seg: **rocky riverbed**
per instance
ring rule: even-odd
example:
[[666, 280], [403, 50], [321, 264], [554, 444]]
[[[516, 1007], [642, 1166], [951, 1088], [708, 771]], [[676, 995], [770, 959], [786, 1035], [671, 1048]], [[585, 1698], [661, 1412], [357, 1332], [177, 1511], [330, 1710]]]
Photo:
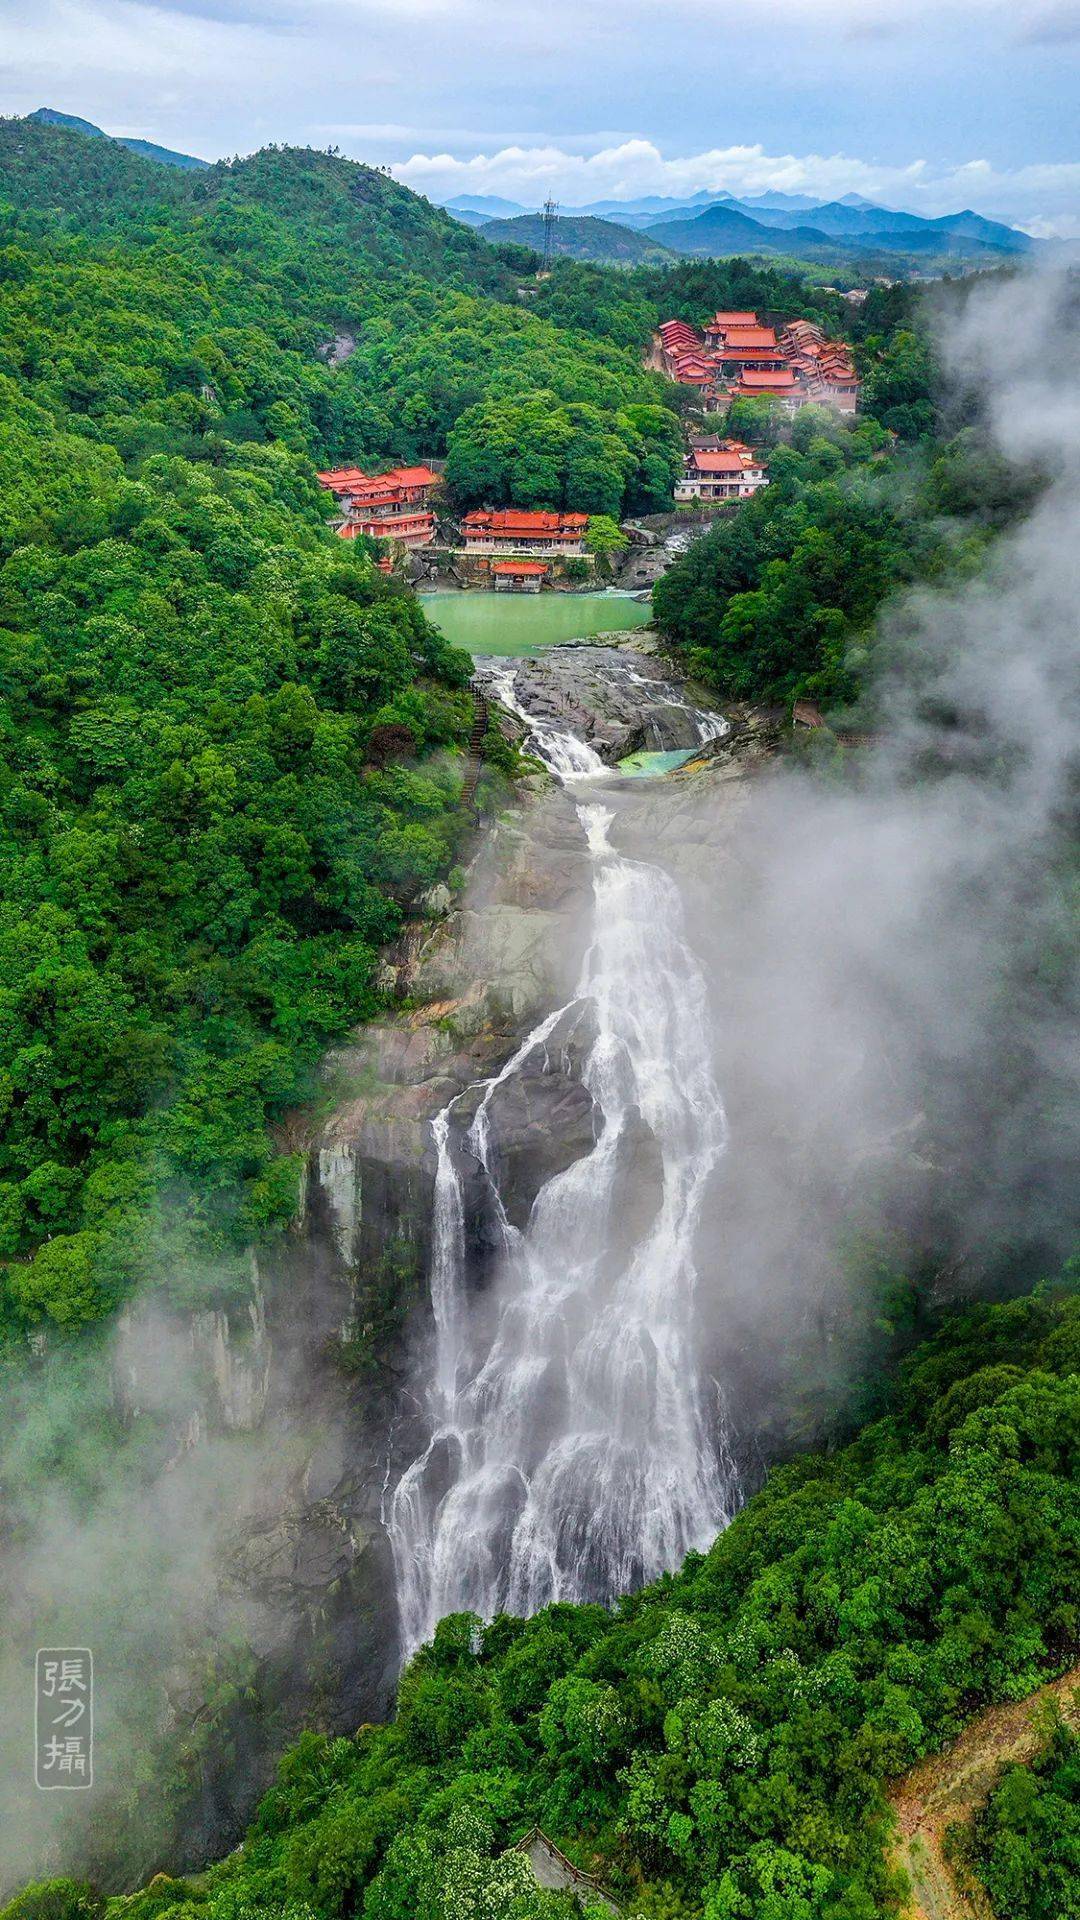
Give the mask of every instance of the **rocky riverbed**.
[[674, 751], [700, 745], [699, 725], [682, 685], [672, 678], [671, 668], [656, 656], [647, 641], [637, 646], [634, 635], [619, 636], [623, 644], [592, 642], [564, 644], [546, 649], [541, 655], [519, 660], [491, 660], [480, 663], [477, 679], [497, 698], [509, 699], [539, 722], [558, 724], [593, 747], [603, 761], [611, 765], [639, 750]]

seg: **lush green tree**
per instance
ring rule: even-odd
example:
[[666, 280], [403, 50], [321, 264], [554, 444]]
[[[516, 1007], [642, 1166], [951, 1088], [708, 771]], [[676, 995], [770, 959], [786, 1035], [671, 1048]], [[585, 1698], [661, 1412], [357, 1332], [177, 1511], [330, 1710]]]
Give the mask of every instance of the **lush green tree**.
[[[882, 1413], [846, 1445], [779, 1466], [707, 1554], [613, 1609], [556, 1604], [530, 1620], [450, 1617], [403, 1674], [395, 1721], [345, 1740], [306, 1735], [284, 1760], [243, 1847], [194, 1883], [152, 1883], [153, 1914], [113, 1901], [109, 1920], [230, 1920], [251, 1910], [379, 1920], [547, 1920], [574, 1908], [536, 1888], [514, 1843], [536, 1822], [631, 1913], [729, 1920], [869, 1920], [896, 1911], [899, 1889], [887, 1863], [889, 1779], [955, 1737], [984, 1702], [1021, 1698], [1071, 1656], [1080, 1586], [1080, 1300], [1069, 1278], [1028, 1298], [948, 1315], [902, 1367]], [[979, 1861], [997, 1911], [1017, 1920], [1064, 1920], [1076, 1911], [1076, 1738], [1058, 1729], [1040, 1761], [1006, 1775], [978, 1826]]]
[[617, 521], [605, 516], [595, 516], [590, 520], [585, 539], [586, 550], [600, 561], [609, 561], [626, 550], [627, 537]]
[[1008, 1768], [975, 1823], [970, 1863], [987, 1890], [995, 1913], [1011, 1920], [1077, 1920], [1080, 1915], [1080, 1739], [1059, 1716], [1050, 1723], [1044, 1749], [1033, 1764]]
[[[890, 434], [877, 418], [848, 421], [827, 409], [807, 406], [792, 425], [789, 444], [774, 447], [769, 456], [770, 484], [698, 540], [655, 586], [653, 600], [658, 626], [697, 674], [729, 697], [774, 700], [808, 697], [835, 708], [857, 697], [867, 634], [886, 595], [916, 580], [971, 568], [994, 531], [1024, 510], [1039, 482], [1012, 470], [1012, 490], [998, 461], [989, 462], [981, 478], [966, 435], [944, 446], [929, 471], [917, 455], [889, 455]], [[964, 537], [944, 516], [956, 513]]]

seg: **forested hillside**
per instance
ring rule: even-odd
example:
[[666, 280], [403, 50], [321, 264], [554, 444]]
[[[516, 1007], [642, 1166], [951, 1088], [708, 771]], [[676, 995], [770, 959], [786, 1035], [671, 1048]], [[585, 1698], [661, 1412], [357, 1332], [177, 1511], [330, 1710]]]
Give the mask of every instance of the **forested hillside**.
[[[113, 1920], [233, 1920], [237, 1914], [309, 1914], [317, 1920], [552, 1920], [569, 1912], [563, 1895], [541, 1893], [515, 1844], [536, 1822], [629, 1913], [665, 1920], [880, 1920], [898, 1907], [887, 1864], [887, 1780], [950, 1739], [982, 1702], [1022, 1697], [1075, 1656], [1078, 1629], [1080, 1301], [1068, 1279], [1013, 1304], [974, 1308], [948, 1321], [906, 1361], [877, 1418], [846, 1447], [779, 1468], [708, 1553], [617, 1607], [554, 1605], [531, 1620], [450, 1617], [403, 1675], [395, 1723], [334, 1741], [308, 1735], [287, 1755], [241, 1850], [196, 1882], [158, 1878], [144, 1894], [108, 1905]], [[1057, 1913], [1026, 1876], [1020, 1907], [1010, 1904], [1026, 1856], [1049, 1900], [1069, 1857], [1067, 1838], [1038, 1834], [1076, 1773], [1072, 1748], [1057, 1747], [1030, 1785], [1006, 1781], [979, 1831], [979, 1854], [1003, 1915]], [[72, 1887], [22, 1895], [0, 1920], [75, 1920], [96, 1904]]]
[[[4, 124], [5, 191], [25, 209], [5, 216], [3, 254], [0, 642], [4, 658], [4, 1078], [0, 1219], [3, 1327], [15, 1338], [44, 1318], [70, 1328], [104, 1313], [140, 1279], [166, 1271], [177, 1286], [228, 1285], [231, 1252], [294, 1211], [297, 1170], [273, 1149], [271, 1122], [306, 1087], [309, 1067], [330, 1036], [371, 1009], [374, 959], [410, 899], [450, 866], [460, 834], [458, 747], [471, 723], [466, 660], [447, 649], [410, 599], [378, 578], [366, 553], [331, 537], [314, 462], [378, 450], [390, 427], [354, 385], [336, 380], [315, 352], [342, 310], [351, 318], [367, 299], [358, 275], [392, 273], [395, 258], [428, 259], [433, 278], [459, 279], [468, 236], [380, 176], [309, 156], [265, 155], [235, 177], [220, 169], [197, 210], [174, 193], [178, 178], [104, 141], [25, 123]], [[491, 254], [478, 249], [478, 281], [492, 276]]]
[[[499, 254], [385, 175], [323, 153], [278, 149], [193, 174], [159, 168], [114, 143], [31, 122], [4, 121], [0, 136], [8, 208], [2, 230], [0, 593], [6, 661], [5, 892], [7, 1078], [2, 1124], [0, 1232], [6, 1326], [18, 1332], [44, 1316], [70, 1326], [104, 1313], [179, 1231], [183, 1272], [199, 1246], [219, 1259], [291, 1211], [296, 1173], [271, 1150], [271, 1121], [302, 1089], [309, 1063], [331, 1035], [370, 1008], [374, 954], [412, 898], [452, 863], [459, 832], [454, 754], [469, 726], [465, 661], [444, 649], [416, 607], [328, 534], [315, 465], [443, 453], [458, 502], [565, 506], [608, 515], [666, 505], [679, 459], [678, 394], [642, 367], [642, 349], [662, 312], [703, 313], [725, 298], [839, 324], [839, 300], [742, 262], [623, 275], [566, 263], [525, 303]], [[691, 551], [656, 593], [660, 622], [696, 671], [726, 694], [851, 696], [851, 640], [892, 586], [958, 559], [943, 522], [975, 471], [961, 439], [900, 500], [879, 459], [891, 430], [916, 440], [933, 427], [932, 370], [898, 291], [872, 298], [860, 319], [870, 418], [853, 431], [807, 416], [772, 460], [772, 487]], [[994, 475], [980, 452], [975, 544], [995, 521]], [[391, 726], [413, 741], [416, 758], [387, 767], [377, 746]], [[322, 349], [340, 328], [357, 342], [344, 366], [328, 367]]]
[[974, 425], [947, 441], [926, 440], [908, 452], [889, 450], [888, 437], [874, 417], [844, 424], [820, 408], [806, 408], [793, 426], [790, 445], [774, 446], [769, 455], [770, 486], [699, 540], [653, 591], [657, 624], [699, 676], [727, 697], [789, 701], [802, 696], [836, 708], [854, 702], [866, 683], [866, 637], [886, 596], [916, 581], [958, 579], [975, 570], [995, 535], [1029, 506], [1039, 481], [1030, 467], [1021, 472], [1000, 457]]
[[[793, 275], [739, 261], [612, 272], [563, 261], [543, 283], [515, 250], [493, 248], [381, 172], [310, 150], [275, 149], [192, 173], [155, 167], [117, 144], [44, 124], [0, 122], [0, 1039], [0, 1348], [20, 1432], [4, 1458], [17, 1549], [62, 1485], [76, 1521], [127, 1474], [155, 1499], [189, 1442], [152, 1474], [136, 1378], [125, 1402], [93, 1329], [140, 1289], [158, 1287], [185, 1310], [249, 1299], [245, 1253], [296, 1216], [302, 1167], [284, 1145], [326, 1047], [380, 1007], [377, 957], [440, 878], [460, 887], [471, 670], [361, 541], [335, 539], [319, 467], [443, 457], [450, 502], [564, 507], [613, 516], [668, 506], [690, 399], [644, 365], [656, 322], [731, 305], [811, 318], [855, 344], [865, 403], [857, 424], [808, 408], [789, 432], [760, 408], [733, 423], [769, 451], [771, 485], [694, 545], [656, 589], [658, 623], [689, 670], [725, 697], [852, 706], [863, 695], [873, 619], [897, 586], [966, 579], [1042, 485], [993, 453], [971, 395], [944, 409], [933, 355], [908, 289], [876, 289], [859, 312]], [[880, 1920], [897, 1910], [887, 1857], [887, 1780], [946, 1742], [984, 1702], [1019, 1698], [1077, 1656], [1080, 1307], [1072, 1270], [1026, 1299], [931, 1318], [931, 1288], [897, 1282], [929, 1339], [886, 1381], [860, 1379], [847, 1400], [873, 1417], [854, 1433], [837, 1410], [857, 1365], [828, 1313], [816, 1329], [835, 1384], [829, 1450], [780, 1465], [711, 1550], [615, 1606], [557, 1604], [528, 1620], [451, 1615], [405, 1671], [394, 1723], [295, 1745], [240, 1850], [206, 1872], [110, 1902], [71, 1882], [28, 1890], [2, 1920], [564, 1920], [575, 1909], [537, 1889], [515, 1844], [535, 1823], [640, 1920]], [[307, 1596], [314, 1636], [287, 1649], [322, 1689], [304, 1713], [351, 1728], [310, 1648], [326, 1616], [358, 1639], [348, 1546], [377, 1557], [396, 1430], [362, 1453], [290, 1435], [282, 1460], [321, 1519]], [[1025, 1781], [1005, 1781], [972, 1840], [998, 1904], [1046, 1920], [1068, 1867], [1076, 1750], [1060, 1739]], [[201, 1755], [241, 1724], [250, 1671], [214, 1624], [196, 1651], [206, 1679], [179, 1687], [187, 1719], [145, 1683], [146, 1718], [184, 1748], [184, 1792], [206, 1792], [206, 1853], [241, 1830], [219, 1816]], [[1043, 923], [1034, 862], [1060, 859], [1047, 830], [1023, 874], [1024, 952], [976, 984], [987, 999], [1064, 999], [1067, 956]], [[408, 1308], [391, 1229], [377, 1271], [349, 1270], [357, 1329], [336, 1306], [318, 1364], [337, 1381], [382, 1312], [397, 1331]], [[941, 1114], [913, 1114], [897, 1153], [930, 1158], [944, 1212], [971, 1128], [958, 1056], [941, 1041]], [[1003, 1051], [1012, 1114], [1030, 1077], [1063, 1161], [1070, 1136], [1044, 1063], [1065, 1026], [1000, 1027]], [[168, 1667], [171, 1564], [153, 1535], [132, 1584]], [[355, 1390], [361, 1418], [417, 1424], [415, 1379], [371, 1387], [371, 1353]], [[265, 1539], [269, 1584], [307, 1577], [305, 1533]], [[180, 1789], [138, 1752], [133, 1797], [160, 1803], [166, 1835]], [[201, 1492], [182, 1518], [184, 1579], [211, 1592], [221, 1570], [187, 1555], [202, 1522]], [[391, 1638], [392, 1575], [363, 1591], [364, 1631]], [[1002, 1237], [992, 1269], [1004, 1292], [1028, 1274]], [[459, 1044], [441, 1009], [417, 1045]], [[61, 1418], [44, 1391], [68, 1371], [76, 1388]], [[911, 1259], [939, 1282], [934, 1225]], [[904, 1340], [884, 1303], [879, 1332], [894, 1361]], [[222, 1476], [243, 1461], [223, 1413]], [[491, 727], [495, 774], [521, 763]], [[878, 1163], [860, 1158], [856, 1178], [874, 1196]], [[519, 892], [549, 897], [542, 864]], [[281, 1752], [270, 1714], [257, 1755]], [[848, 872], [826, 880], [848, 912]]]
[[[98, 321], [77, 347], [44, 317], [69, 310], [70, 284], [58, 262], [10, 246], [4, 263], [24, 294], [46, 293], [18, 350], [5, 341], [0, 638], [3, 657], [3, 1032], [2, 1235], [4, 1327], [12, 1334], [45, 1316], [67, 1327], [97, 1317], [165, 1259], [174, 1275], [201, 1258], [226, 1254], [295, 1209], [296, 1169], [274, 1155], [268, 1124], [304, 1087], [306, 1069], [329, 1036], [371, 1009], [375, 951], [398, 925], [403, 904], [449, 865], [459, 832], [460, 775], [446, 753], [469, 730], [468, 661], [448, 650], [412, 601], [380, 580], [369, 557], [332, 539], [309, 460], [282, 441], [263, 445], [214, 433], [179, 335], [126, 307], [123, 275], [103, 268], [81, 310]], [[379, 729], [404, 727], [415, 753], [389, 768], [380, 762]], [[292, 371], [271, 351], [268, 387], [232, 392], [273, 414], [272, 387]], [[225, 389], [231, 374], [221, 355], [213, 368]]]
[[[787, 424], [767, 400], [736, 401], [728, 428], [767, 453], [770, 485], [713, 525], [659, 581], [652, 597], [658, 627], [695, 673], [724, 697], [790, 702], [801, 697], [836, 709], [854, 704], [867, 687], [871, 628], [887, 597], [917, 582], [961, 581], [976, 571], [998, 533], [1028, 512], [1041, 487], [1038, 447], [1019, 447], [1007, 459], [995, 445], [976, 392], [946, 395], [925, 319], [912, 289], [876, 289], [847, 326], [862, 379], [858, 418], [847, 419], [812, 405]], [[700, 322], [703, 301], [717, 284], [711, 273], [705, 283], [690, 280], [681, 310]], [[765, 303], [754, 276], [739, 275], [722, 284], [725, 295]], [[938, 295], [942, 321], [955, 326], [965, 293], [963, 286]], [[807, 309], [826, 327], [837, 328], [831, 296], [818, 296], [817, 312], [809, 289]]]
[[[680, 455], [670, 388], [642, 370], [641, 353], [658, 308], [640, 289], [621, 296], [618, 325], [595, 325], [580, 300], [523, 303], [499, 254], [380, 172], [309, 150], [274, 150], [191, 174], [159, 168], [112, 142], [25, 120], [0, 123], [4, 175], [0, 600], [6, 662], [5, 899], [7, 1063], [0, 1227], [5, 1325], [15, 1335], [44, 1317], [70, 1327], [98, 1316], [162, 1261], [185, 1278], [210, 1254], [227, 1277], [230, 1252], [291, 1212], [296, 1171], [271, 1148], [272, 1119], [302, 1090], [311, 1061], [332, 1034], [370, 1009], [373, 957], [412, 897], [452, 863], [459, 830], [454, 752], [469, 725], [465, 661], [446, 652], [412, 602], [377, 580], [366, 556], [331, 539], [314, 466], [445, 453], [458, 497], [616, 513], [665, 505]], [[377, 745], [392, 726], [414, 740], [415, 759], [386, 767]], [[323, 349], [339, 329], [357, 341], [350, 360], [331, 370]]]

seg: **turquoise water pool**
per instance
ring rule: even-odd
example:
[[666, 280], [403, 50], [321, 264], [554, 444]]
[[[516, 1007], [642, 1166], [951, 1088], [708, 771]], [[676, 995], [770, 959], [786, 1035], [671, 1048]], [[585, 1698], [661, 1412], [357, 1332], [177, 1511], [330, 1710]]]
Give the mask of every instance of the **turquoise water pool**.
[[481, 591], [442, 590], [418, 596], [425, 613], [443, 632], [449, 641], [475, 655], [520, 656], [535, 653], [550, 645], [645, 626], [652, 616], [650, 603], [619, 592], [515, 594]]
[[617, 763], [617, 769], [621, 774], [633, 777], [654, 777], [673, 771], [691, 760], [700, 749], [692, 748], [679, 750], [659, 751], [642, 750], [626, 757]]

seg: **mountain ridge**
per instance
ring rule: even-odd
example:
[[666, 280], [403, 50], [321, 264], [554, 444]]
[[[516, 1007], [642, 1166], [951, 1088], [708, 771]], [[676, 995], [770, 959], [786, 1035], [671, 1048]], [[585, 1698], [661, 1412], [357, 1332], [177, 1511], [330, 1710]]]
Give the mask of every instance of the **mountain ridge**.
[[[562, 215], [555, 221], [553, 245], [556, 256], [616, 265], [632, 265], [673, 261], [674, 253], [647, 233], [591, 215]], [[510, 243], [524, 244], [539, 252], [544, 248], [544, 220], [542, 214], [526, 214], [510, 219], [486, 221], [477, 230], [480, 238], [492, 246]]]
[[67, 114], [49, 107], [41, 107], [25, 117], [39, 124], [60, 127], [92, 137], [110, 140], [145, 159], [184, 171], [203, 171], [213, 164], [200, 157], [183, 153], [140, 138], [108, 134], [104, 129], [79, 116]]

